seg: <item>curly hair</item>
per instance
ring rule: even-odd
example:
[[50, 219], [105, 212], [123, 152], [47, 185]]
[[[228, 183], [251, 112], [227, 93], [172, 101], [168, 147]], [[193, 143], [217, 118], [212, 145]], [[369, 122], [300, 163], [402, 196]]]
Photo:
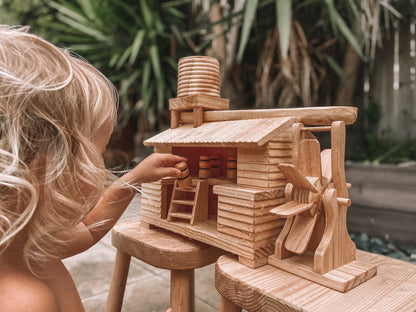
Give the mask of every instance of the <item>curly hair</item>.
[[20, 250], [26, 265], [32, 272], [38, 271], [48, 259], [59, 257], [66, 243], [56, 237], [58, 232], [75, 230], [76, 226], [94, 205], [105, 188], [108, 174], [104, 167], [103, 160], [93, 143], [105, 123], [114, 121], [117, 108], [117, 97], [115, 89], [105, 76], [85, 61], [35, 35], [29, 33], [27, 27], [0, 26], [0, 254], [8, 249]]

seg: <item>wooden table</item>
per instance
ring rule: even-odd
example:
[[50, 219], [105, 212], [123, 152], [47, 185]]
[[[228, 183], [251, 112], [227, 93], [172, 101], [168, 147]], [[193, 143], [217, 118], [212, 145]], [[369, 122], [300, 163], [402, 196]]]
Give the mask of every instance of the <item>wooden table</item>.
[[121, 310], [125, 287], [128, 274], [130, 261], [132, 256], [153, 266], [171, 271], [170, 292], [170, 300], [171, 308], [176, 312], [190, 312], [194, 311], [194, 269], [203, 267], [210, 264], [214, 263], [217, 259], [224, 251], [208, 245], [191, 240], [187, 238], [159, 228], [151, 228], [147, 225], [143, 224], [137, 219], [118, 223], [114, 228], [112, 232], [112, 245], [117, 248], [117, 252], [114, 267], [106, 309], [107, 312], [113, 312]]
[[357, 259], [377, 265], [377, 275], [369, 280], [345, 293], [339, 292], [301, 278], [269, 265], [253, 269], [240, 264], [235, 256], [227, 255], [222, 256], [217, 260], [216, 269], [216, 288], [222, 296], [219, 312], [240, 312], [242, 307], [250, 312], [263, 311], [310, 311], [319, 312], [348, 311], [383, 312], [416, 311], [416, 266], [412, 264], [391, 258], [357, 250]]

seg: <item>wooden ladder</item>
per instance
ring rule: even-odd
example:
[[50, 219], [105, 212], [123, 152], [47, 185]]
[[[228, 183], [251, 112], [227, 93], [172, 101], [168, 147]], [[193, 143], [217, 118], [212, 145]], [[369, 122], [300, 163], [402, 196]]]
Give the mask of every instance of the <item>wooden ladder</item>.
[[191, 187], [184, 189], [179, 187], [177, 179], [175, 182], [172, 194], [172, 198], [169, 207], [167, 218], [168, 221], [173, 221], [179, 219], [188, 220], [191, 225], [198, 221], [205, 221], [208, 217], [208, 182], [204, 180], [194, 179], [193, 178]]

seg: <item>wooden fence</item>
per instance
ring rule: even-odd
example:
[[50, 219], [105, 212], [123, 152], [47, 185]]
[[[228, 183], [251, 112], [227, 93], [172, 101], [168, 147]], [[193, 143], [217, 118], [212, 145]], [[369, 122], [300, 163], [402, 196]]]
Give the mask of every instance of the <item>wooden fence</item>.
[[372, 100], [380, 106], [381, 110], [381, 119], [376, 126], [377, 134], [384, 138], [402, 139], [416, 138], [416, 24], [414, 20], [413, 21], [400, 24], [398, 30], [394, 32], [393, 38], [386, 42], [381, 52], [377, 56], [374, 69], [371, 75], [371, 88]]

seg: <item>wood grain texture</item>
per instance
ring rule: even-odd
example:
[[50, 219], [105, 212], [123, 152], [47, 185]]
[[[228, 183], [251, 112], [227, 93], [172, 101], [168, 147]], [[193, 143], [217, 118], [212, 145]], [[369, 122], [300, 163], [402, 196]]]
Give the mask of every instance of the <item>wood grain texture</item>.
[[[267, 263], [267, 258], [273, 251], [273, 246], [271, 245], [255, 248], [246, 246], [235, 240], [231, 240], [228, 238], [221, 237], [218, 232], [217, 224], [216, 220], [209, 219], [204, 222], [198, 223], [192, 226], [187, 222], [177, 221], [173, 222], [169, 222], [165, 219], [160, 219], [158, 214], [148, 210], [141, 210], [141, 220], [145, 222], [153, 225], [198, 241], [227, 251], [238, 255], [247, 259], [253, 260], [253, 263], [259, 263], [263, 264]], [[257, 259], [263, 259], [262, 262], [258, 262]], [[278, 226], [282, 226], [282, 224], [278, 224]]]
[[221, 295], [234, 304], [251, 312], [278, 311], [302, 311], [325, 312], [332, 311], [347, 312], [376, 312], [380, 311], [387, 312], [415, 311], [416, 303], [416, 265], [379, 255], [358, 251], [356, 259], [370, 265], [377, 266], [377, 275], [369, 280], [345, 293], [339, 292], [268, 265], [253, 269], [240, 264], [235, 257], [226, 255], [219, 258], [216, 265], [216, 287]]
[[179, 98], [174, 98], [169, 100], [169, 110], [191, 110], [196, 107], [208, 109], [225, 110], [229, 109], [229, 100], [216, 97], [209, 96], [201, 94], [194, 94], [196, 95], [191, 95]]
[[238, 120], [222, 122], [217, 122], [205, 123], [195, 128], [191, 125], [186, 125], [173, 129], [169, 129], [145, 141], [143, 145], [167, 145], [184, 146], [188, 145], [199, 146], [206, 146], [247, 145], [261, 146], [263, 145], [292, 125], [295, 119], [292, 117], [285, 117], [283, 118], [253, 119], [249, 120]]
[[194, 269], [190, 269], [188, 270], [171, 270], [171, 275], [170, 301], [170, 305], [173, 311], [184, 312], [195, 312], [195, 285]]
[[[318, 126], [325, 125], [330, 125], [334, 121], [344, 121], [346, 125], [354, 123], [357, 118], [357, 108], [346, 106], [334, 106], [330, 107], [321, 107], [299, 108], [279, 109], [239, 110], [217, 111], [208, 111], [204, 112], [204, 122], [225, 121], [247, 119], [269, 118], [294, 117], [300, 122], [304, 123], [306, 125]], [[182, 123], [192, 123], [192, 116], [184, 113], [179, 116]]]
[[160, 229], [147, 229], [140, 226], [140, 220], [129, 220], [131, 221], [122, 222], [116, 225], [112, 232], [112, 244], [119, 250], [156, 267], [173, 270], [183, 270], [197, 268], [205, 266], [214, 262], [223, 251], [211, 246], [201, 243], [189, 240], [188, 238]]
[[121, 311], [124, 295], [129, 269], [130, 264], [131, 256], [122, 252], [119, 250], [117, 250], [116, 257], [113, 269], [110, 288], [106, 306], [106, 312], [116, 312]]

